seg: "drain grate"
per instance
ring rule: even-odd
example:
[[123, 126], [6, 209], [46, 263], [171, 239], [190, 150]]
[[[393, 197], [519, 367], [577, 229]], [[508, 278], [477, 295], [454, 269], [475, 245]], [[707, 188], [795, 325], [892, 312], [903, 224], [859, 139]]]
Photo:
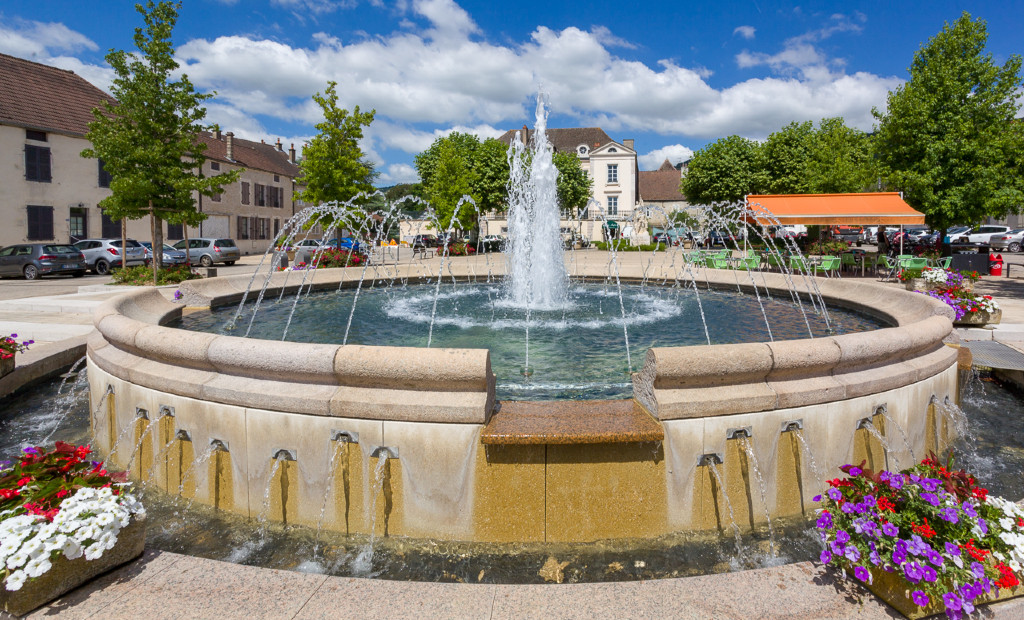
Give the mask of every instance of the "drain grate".
[[960, 344], [969, 348], [973, 357], [973, 365], [978, 366], [983, 366], [996, 369], [1019, 370], [1024, 371], [1024, 353], [998, 342], [992, 341], [971, 341]]

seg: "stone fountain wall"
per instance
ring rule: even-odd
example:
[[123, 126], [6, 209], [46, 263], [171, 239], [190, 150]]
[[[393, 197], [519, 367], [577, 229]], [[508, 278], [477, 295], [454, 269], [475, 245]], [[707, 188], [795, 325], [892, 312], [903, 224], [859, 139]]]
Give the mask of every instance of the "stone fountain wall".
[[[729, 529], [725, 498], [743, 529], [764, 523], [766, 511], [774, 516], [808, 514], [821, 487], [818, 473], [833, 477], [840, 463], [866, 461], [872, 467], [907, 465], [950, 439], [933, 401], [956, 398], [956, 351], [941, 343], [952, 327], [945, 306], [924, 296], [863, 283], [821, 279], [815, 283], [828, 301], [870, 312], [893, 326], [873, 332], [779, 343], [652, 349], [634, 380], [636, 398], [664, 429], [664, 441], [483, 445], [480, 438], [494, 410], [494, 380], [487, 351], [280, 343], [163, 328], [184, 309], [153, 290], [133, 292], [105, 304], [96, 315], [97, 332], [88, 343], [96, 444], [137, 477], [149, 477], [160, 487], [239, 514], [352, 532], [483, 541], [574, 541], [658, 535], [683, 530]], [[702, 286], [770, 289], [788, 295], [789, 277], [707, 270], [671, 276], [671, 265], [619, 265], [624, 280], [696, 281]], [[215, 278], [182, 285], [188, 306], [207, 307], [238, 303], [250, 278]], [[313, 288], [328, 290], [356, 284], [360, 274], [351, 270], [320, 270], [313, 275]], [[766, 488], [765, 503], [740, 439], [728, 439], [734, 429], [746, 429]], [[375, 267], [374, 277], [418, 279], [423, 265]], [[470, 280], [486, 270], [463, 258], [445, 268], [453, 277]], [[580, 261], [570, 266], [577, 277], [607, 277], [608, 264]], [[299, 277], [276, 274], [267, 291], [296, 290]], [[888, 454], [862, 424], [865, 419], [891, 443]], [[814, 473], [797, 433], [811, 446], [819, 471]], [[715, 455], [722, 485], [713, 475], [704, 455]], [[796, 280], [797, 291], [812, 286], [809, 280]]]

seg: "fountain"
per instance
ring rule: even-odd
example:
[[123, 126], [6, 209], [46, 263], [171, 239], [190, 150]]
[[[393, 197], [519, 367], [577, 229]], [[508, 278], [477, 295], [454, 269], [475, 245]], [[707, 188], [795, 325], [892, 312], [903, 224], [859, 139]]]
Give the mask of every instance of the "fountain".
[[[137, 436], [145, 453], [168, 461], [155, 486], [246, 517], [350, 535], [481, 542], [550, 543], [649, 538], [691, 531], [767, 530], [773, 547], [775, 519], [808, 515], [823, 472], [866, 458], [907, 460], [927, 451], [929, 438], [951, 434], [935, 425], [937, 404], [956, 397], [957, 352], [941, 342], [952, 331], [948, 307], [925, 296], [842, 279], [819, 280], [803, 272], [713, 269], [684, 259], [679, 252], [612, 254], [562, 251], [542, 104], [531, 143], [513, 146], [509, 258], [499, 264], [488, 256], [393, 260], [378, 252], [358, 267], [287, 272], [187, 282], [180, 287], [187, 307], [236, 310], [214, 333], [179, 328], [183, 308], [153, 290], [136, 291], [106, 303], [95, 315], [97, 331], [88, 344], [88, 370], [95, 415], [93, 429], [98, 445], [123, 467], [131, 459], [120, 439], [136, 425], [135, 411], [174, 410], [161, 429]], [[262, 338], [300, 338], [303, 328], [326, 321], [305, 311], [325, 307], [331, 298], [344, 300], [330, 314], [342, 317], [332, 342], [297, 342]], [[568, 401], [560, 387], [536, 401], [533, 387], [553, 380], [561, 366], [574, 382]], [[320, 205], [295, 216], [286, 233], [296, 235], [318, 214], [347, 209], [342, 205]], [[499, 338], [480, 349], [484, 322], [522, 338], [509, 347]], [[878, 322], [847, 331], [839, 307], [853, 309]], [[718, 334], [740, 330], [745, 321], [761, 326], [742, 341], [719, 344]], [[569, 363], [592, 355], [607, 372], [596, 379]], [[544, 352], [550, 342], [580, 339], [593, 344], [573, 352]], [[715, 216], [746, 225], [741, 207], [720, 208]], [[255, 338], [275, 311], [283, 321], [274, 335]], [[212, 466], [213, 440], [231, 448]], [[793, 313], [789, 326], [774, 318], [783, 306]], [[719, 306], [719, 299], [732, 296], [747, 306]], [[693, 325], [685, 338], [669, 326]], [[878, 436], [886, 440], [889, 454], [879, 453]]]

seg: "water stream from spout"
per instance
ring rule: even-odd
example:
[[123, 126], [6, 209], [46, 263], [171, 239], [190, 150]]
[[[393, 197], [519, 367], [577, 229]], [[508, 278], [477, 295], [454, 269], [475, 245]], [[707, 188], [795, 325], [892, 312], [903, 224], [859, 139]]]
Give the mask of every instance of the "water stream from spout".
[[347, 460], [349, 442], [339, 441], [332, 441], [331, 454], [328, 462], [327, 471], [327, 480], [324, 491], [324, 495], [319, 516], [317, 522], [317, 527], [311, 561], [316, 562], [319, 551], [319, 546], [323, 523], [329, 498], [333, 497], [336, 486], [335, 466], [339, 455], [344, 454]]
[[865, 421], [862, 426], [872, 436], [879, 442], [887, 459], [890, 458], [893, 460], [893, 471], [897, 471], [901, 469], [898, 455], [892, 450], [888, 440], [870, 421]]
[[383, 454], [379, 457], [374, 472], [373, 495], [373, 501], [370, 507], [372, 513], [370, 538], [367, 544], [351, 563], [352, 572], [359, 575], [367, 575], [371, 572], [376, 536], [376, 524], [377, 514], [376, 505], [383, 491], [384, 477], [388, 459]]
[[803, 432], [803, 429], [797, 428], [792, 431], [800, 444], [803, 452], [806, 456], [809, 468], [817, 483], [819, 488], [824, 486], [825, 480], [824, 473], [820, 470], [814, 457], [813, 452]]
[[758, 461], [751, 438], [745, 435], [738, 438], [741, 447], [746, 454], [750, 469], [754, 474], [759, 489], [761, 502], [764, 510], [769, 536], [769, 554], [774, 557], [776, 554], [776, 548], [775, 535], [769, 510], [767, 500], [767, 488], [759, 467]]
[[729, 498], [726, 489], [723, 478], [720, 473], [714, 460], [708, 460], [706, 463], [713, 475], [717, 483], [720, 498], [723, 500], [729, 517], [729, 523], [734, 535], [737, 558], [743, 558], [745, 555], [742, 543], [742, 539], [739, 527], [736, 521], [734, 512]]

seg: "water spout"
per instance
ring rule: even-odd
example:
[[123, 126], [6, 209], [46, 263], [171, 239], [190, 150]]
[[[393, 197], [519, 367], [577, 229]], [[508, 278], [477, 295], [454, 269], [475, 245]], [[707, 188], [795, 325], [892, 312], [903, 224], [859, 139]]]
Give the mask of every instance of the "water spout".
[[277, 461], [296, 461], [296, 454], [294, 450], [284, 449], [279, 449], [274, 452], [272, 458]]
[[370, 452], [370, 457], [374, 458], [395, 459], [399, 459], [399, 451], [397, 447], [381, 446], [372, 446]]
[[339, 441], [344, 443], [359, 444], [359, 436], [358, 432], [343, 430], [331, 430], [330, 440], [333, 442]]

